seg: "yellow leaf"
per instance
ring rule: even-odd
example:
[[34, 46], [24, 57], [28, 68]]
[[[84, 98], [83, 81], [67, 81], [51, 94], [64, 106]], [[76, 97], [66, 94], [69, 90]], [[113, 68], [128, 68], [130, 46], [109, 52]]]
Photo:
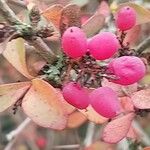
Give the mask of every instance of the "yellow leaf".
[[26, 63], [25, 52], [24, 40], [21, 38], [17, 38], [19, 39], [15, 39], [7, 43], [6, 49], [3, 51], [3, 55], [9, 62], [14, 67], [22, 74], [26, 77], [30, 79], [34, 78], [29, 74], [29, 73], [27, 69]]
[[67, 113], [64, 108], [61, 100], [62, 96], [60, 96], [60, 92], [51, 86], [50, 84], [43, 80], [38, 78], [33, 80], [32, 81], [32, 85], [31, 87], [25, 96], [23, 100], [22, 106], [23, 108], [25, 113], [36, 123], [41, 126], [58, 130], [61, 130], [65, 128], [67, 123]]
[[22, 82], [18, 83], [6, 84], [0, 85], [0, 112], [4, 111], [5, 110], [11, 106], [24, 95], [31, 85], [31, 82]]

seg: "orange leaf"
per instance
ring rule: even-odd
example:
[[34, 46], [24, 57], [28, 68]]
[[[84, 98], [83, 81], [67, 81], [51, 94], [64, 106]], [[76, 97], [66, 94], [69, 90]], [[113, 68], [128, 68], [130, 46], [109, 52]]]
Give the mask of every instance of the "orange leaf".
[[55, 4], [57, 5], [50, 6], [49, 8], [42, 12], [42, 14], [48, 21], [53, 23], [57, 28], [59, 28], [61, 15], [61, 12], [63, 8], [63, 6], [59, 4]]
[[50, 84], [43, 80], [38, 78], [33, 80], [32, 81], [32, 86], [28, 92], [25, 96], [23, 100], [22, 106], [24, 110], [25, 113], [36, 123], [41, 126], [50, 128], [58, 130], [61, 130], [65, 128], [67, 123], [67, 117], [65, 109], [62, 104], [61, 101], [61, 97], [56, 89], [51, 86]]
[[0, 112], [4, 111], [11, 106], [25, 94], [31, 85], [31, 82], [19, 82], [21, 83], [16, 83], [6, 84], [0, 85]]
[[134, 113], [130, 113], [126, 115], [118, 118], [114, 120], [107, 124], [105, 128], [104, 129], [102, 136], [102, 138], [105, 142], [110, 143], [117, 143], [123, 139], [124, 138], [125, 138], [130, 128], [131, 124], [132, 121], [135, 115]]
[[73, 113], [69, 115], [67, 126], [69, 128], [76, 128], [80, 126], [87, 121], [87, 119], [81, 112], [77, 111], [73, 112]]
[[98, 114], [92, 107], [93, 106], [88, 106], [86, 110], [85, 109], [83, 110], [78, 110], [85, 115], [89, 120], [97, 124], [101, 124], [106, 122], [107, 120], [108, 122], [108, 118], [106, 118]]
[[150, 147], [146, 147], [142, 150], [150, 150]]
[[27, 69], [26, 61], [25, 52], [24, 40], [21, 38], [17, 38], [19, 39], [15, 39], [7, 43], [6, 49], [3, 51], [3, 55], [9, 62], [14, 67], [21, 73], [26, 77], [30, 79], [34, 78], [29, 74], [29, 73]]
[[150, 89], [145, 89], [147, 90], [142, 90], [135, 93], [131, 96], [131, 98], [133, 102], [134, 106], [140, 109], [149, 109], [150, 107]]

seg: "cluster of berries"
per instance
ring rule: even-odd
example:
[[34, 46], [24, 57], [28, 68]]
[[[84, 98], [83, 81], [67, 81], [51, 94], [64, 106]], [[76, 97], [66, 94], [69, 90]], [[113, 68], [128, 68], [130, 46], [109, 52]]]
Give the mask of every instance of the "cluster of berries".
[[[96, 35], [90, 39], [87, 39], [86, 35], [80, 28], [76, 27], [70, 27], [64, 32], [62, 39], [62, 46], [65, 54], [71, 58], [74, 59], [80, 58], [88, 52], [94, 59], [99, 60], [103, 60], [111, 58], [120, 48], [120, 44], [118, 40], [116, 35], [110, 32], [102, 32]], [[118, 98], [116, 93], [111, 88], [107, 87], [100, 87], [90, 92], [86, 88], [75, 82], [71, 82], [63, 86], [62, 92], [64, 97], [67, 102], [79, 109], [86, 109], [89, 104], [101, 115], [108, 118], [112, 118], [116, 116], [120, 111], [120, 106]], [[116, 79], [110, 81], [122, 85], [129, 85], [137, 82], [143, 78], [145, 74], [146, 70], [145, 66], [142, 60], [135, 56], [124, 56], [112, 59], [108, 66], [108, 70], [106, 70], [116, 76]], [[116, 25], [119, 30], [124, 31], [131, 29], [136, 23], [136, 14], [135, 10], [128, 6], [120, 9], [117, 14], [116, 21]]]

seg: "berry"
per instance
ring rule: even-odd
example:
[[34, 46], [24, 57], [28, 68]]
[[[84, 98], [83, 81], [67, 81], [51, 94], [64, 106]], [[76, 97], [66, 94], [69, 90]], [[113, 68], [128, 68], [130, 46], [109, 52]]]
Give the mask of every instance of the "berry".
[[88, 92], [77, 83], [71, 82], [69, 83], [63, 87], [62, 93], [64, 97], [65, 100], [70, 104], [79, 109], [83, 109], [87, 108], [87, 107], [89, 104], [89, 99]]
[[112, 82], [123, 85], [129, 85], [137, 82], [143, 78], [145, 74], [146, 70], [146, 68], [143, 62], [140, 58], [133, 56], [122, 56], [124, 57], [117, 58], [112, 61], [109, 65], [108, 70], [115, 75], [119, 79], [113, 80], [112, 81]]
[[39, 137], [36, 141], [37, 146], [41, 149], [44, 149], [46, 146], [47, 142], [45, 138], [43, 137]]
[[87, 52], [87, 39], [85, 34], [80, 28], [76, 27], [71, 27], [67, 29], [64, 33], [62, 39], [62, 46], [64, 51], [66, 55], [72, 58], [76, 58], [81, 57]]
[[91, 93], [89, 97], [90, 97], [90, 101], [92, 106], [96, 112], [103, 116], [107, 118], [112, 118], [114, 117], [119, 113], [120, 109], [120, 105], [117, 95], [118, 94], [111, 89], [112, 88], [106, 87], [101, 87], [97, 89], [96, 89]]
[[119, 29], [123, 31], [125, 31], [131, 29], [134, 25], [135, 27], [136, 21], [136, 13], [134, 9], [128, 6], [122, 8], [118, 11], [116, 19], [116, 24]]
[[89, 50], [91, 54], [95, 59], [100, 60], [104, 60], [109, 58], [114, 55], [117, 51], [119, 47], [119, 43], [117, 38], [116, 35], [110, 32], [101, 32], [101, 33], [96, 35], [92, 38], [89, 40], [88, 45]]

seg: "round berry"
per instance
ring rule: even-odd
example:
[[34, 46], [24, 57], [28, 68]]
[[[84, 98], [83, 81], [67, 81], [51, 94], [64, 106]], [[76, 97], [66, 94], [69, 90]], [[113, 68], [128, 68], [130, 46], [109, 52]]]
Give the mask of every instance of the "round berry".
[[87, 39], [85, 34], [80, 28], [76, 27], [71, 27], [67, 29], [64, 33], [62, 37], [62, 47], [66, 55], [72, 58], [76, 58], [81, 57], [87, 52]]
[[129, 85], [137, 82], [143, 78], [146, 72], [146, 68], [145, 65], [141, 59], [137, 57], [133, 56], [122, 56], [124, 57], [117, 58], [112, 61], [109, 65], [108, 70], [115, 75], [119, 79], [113, 80], [111, 80], [112, 82], [123, 85]]
[[101, 87], [97, 89], [96, 89], [91, 93], [89, 97], [90, 97], [90, 101], [92, 106], [96, 112], [97, 112], [101, 115], [107, 118], [112, 118], [116, 116], [120, 111], [120, 105], [117, 95], [118, 94], [111, 89], [112, 88], [106, 87]]
[[128, 6], [121, 8], [118, 12], [116, 18], [116, 24], [119, 29], [123, 31], [125, 31], [131, 29], [134, 25], [135, 27], [136, 21], [136, 13], [134, 9]]
[[63, 87], [62, 93], [64, 97], [65, 100], [70, 104], [79, 109], [83, 109], [87, 108], [87, 107], [89, 104], [89, 99], [88, 92], [77, 83], [71, 82], [69, 83]]
[[113, 56], [117, 51], [119, 47], [119, 43], [117, 38], [116, 35], [110, 32], [102, 32], [96, 35], [92, 38], [89, 40], [88, 45], [89, 50], [91, 54], [95, 59], [100, 60], [104, 60], [109, 58]]

